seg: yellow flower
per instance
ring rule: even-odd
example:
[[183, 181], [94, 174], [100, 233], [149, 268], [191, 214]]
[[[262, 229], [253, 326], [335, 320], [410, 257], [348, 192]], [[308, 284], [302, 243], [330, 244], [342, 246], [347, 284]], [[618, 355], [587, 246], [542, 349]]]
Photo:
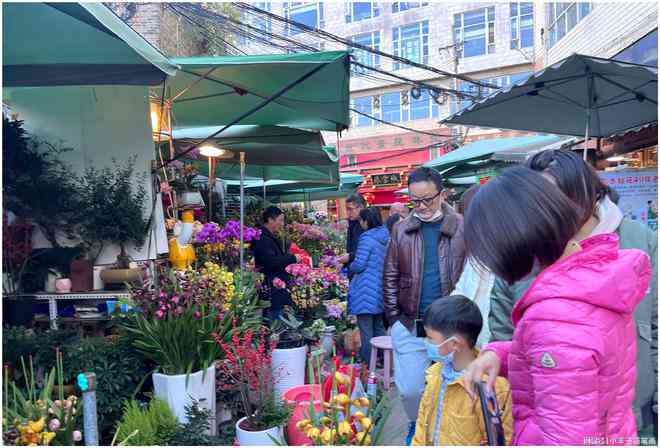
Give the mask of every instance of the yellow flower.
[[38, 421], [35, 422], [31, 421], [28, 422], [28, 428], [32, 431], [36, 433], [42, 432], [45, 426], [45, 418], [41, 417]]
[[364, 397], [360, 397], [359, 399], [360, 403], [360, 407], [367, 408], [370, 406], [370, 402], [368, 398]]
[[342, 436], [349, 436], [353, 434], [353, 430], [351, 426], [347, 421], [344, 421], [339, 423], [338, 429], [338, 433]]
[[45, 432], [41, 434], [41, 439], [42, 444], [47, 445], [55, 438], [56, 434], [55, 432]]
[[332, 443], [336, 440], [337, 434], [337, 430], [335, 429], [326, 429], [322, 432], [321, 436], [321, 440], [324, 444], [328, 445]]
[[307, 433], [306, 432], [307, 437], [313, 440], [315, 440], [319, 439], [321, 435], [321, 431], [317, 428], [312, 427]]
[[367, 417], [360, 419], [360, 423], [364, 431], [368, 431], [367, 432], [371, 430], [373, 424], [371, 419]]
[[302, 431], [311, 421], [307, 419], [304, 419], [297, 422], [296, 427], [299, 431]]
[[359, 421], [360, 420], [364, 418], [365, 418], [365, 414], [360, 411], [356, 411], [353, 416], [355, 417], [355, 419]]
[[358, 432], [356, 435], [356, 443], [363, 446], [372, 444], [371, 443], [371, 437], [365, 432]]
[[335, 374], [335, 378], [338, 383], [341, 384], [345, 385], [349, 383], [350, 382], [350, 378], [346, 375], [340, 372], [336, 372]]
[[328, 427], [332, 424], [332, 420], [330, 417], [326, 416], [322, 417], [321, 416], [320, 423], [323, 425], [327, 427]]
[[342, 406], [346, 406], [350, 401], [349, 397], [345, 394], [339, 394], [334, 397], [334, 401], [339, 405]]

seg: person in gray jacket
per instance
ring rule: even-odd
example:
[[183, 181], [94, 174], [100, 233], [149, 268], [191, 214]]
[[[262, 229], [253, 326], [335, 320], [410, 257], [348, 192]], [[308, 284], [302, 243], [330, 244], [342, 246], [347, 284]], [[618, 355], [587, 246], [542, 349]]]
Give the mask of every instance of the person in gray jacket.
[[[641, 249], [650, 256], [653, 267], [653, 278], [646, 296], [636, 309], [634, 316], [637, 328], [637, 373], [636, 396], [633, 406], [639, 429], [657, 421], [657, 387], [658, 373], [657, 346], [658, 340], [657, 325], [658, 319], [657, 296], [657, 234], [641, 223], [624, 218], [623, 213], [612, 200], [611, 196], [615, 196], [608, 187], [604, 185], [594, 170], [577, 154], [566, 150], [552, 150], [539, 153], [530, 158], [526, 163], [529, 168], [542, 172], [579, 206], [588, 211], [584, 217], [584, 223], [591, 221], [593, 228], [589, 236], [605, 233], [616, 233], [620, 240], [620, 248], [625, 249]], [[527, 278], [510, 285], [500, 278], [496, 279], [492, 290], [489, 319], [491, 341], [512, 340], [513, 326], [511, 320], [511, 312], [515, 304], [523, 295], [531, 284], [537, 272], [533, 271]]]

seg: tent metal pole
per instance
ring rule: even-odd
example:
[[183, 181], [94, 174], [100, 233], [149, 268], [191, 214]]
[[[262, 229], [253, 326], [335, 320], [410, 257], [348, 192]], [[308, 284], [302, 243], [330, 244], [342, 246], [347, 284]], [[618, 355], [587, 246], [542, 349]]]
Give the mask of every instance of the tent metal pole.
[[243, 248], [244, 242], [244, 186], [245, 164], [245, 152], [241, 152], [240, 155], [240, 233], [240, 267], [239, 290], [239, 294], [242, 289], [243, 281], [244, 265], [244, 252]]
[[585, 131], [585, 137], [583, 153], [583, 160], [587, 162], [587, 157], [589, 136], [589, 132], [591, 116], [592, 89], [593, 87], [593, 74], [591, 74], [589, 68], [587, 68], [587, 72], [588, 76], [587, 81], [588, 86], [587, 91], [588, 98], [587, 99], [586, 122]]

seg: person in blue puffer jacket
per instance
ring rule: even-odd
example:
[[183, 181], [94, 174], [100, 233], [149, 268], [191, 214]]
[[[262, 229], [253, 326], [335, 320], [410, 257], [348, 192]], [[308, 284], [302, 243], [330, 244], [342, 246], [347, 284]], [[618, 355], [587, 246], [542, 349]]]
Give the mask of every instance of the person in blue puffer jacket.
[[371, 354], [371, 346], [369, 342], [371, 338], [385, 335], [383, 316], [384, 310], [382, 280], [384, 261], [389, 240], [389, 232], [383, 224], [379, 211], [374, 207], [361, 210], [359, 222], [365, 232], [360, 236], [356, 253], [355, 260], [349, 265], [349, 270], [354, 276], [349, 286], [348, 299], [348, 312], [357, 317], [361, 340], [360, 356], [364, 362], [369, 363]]

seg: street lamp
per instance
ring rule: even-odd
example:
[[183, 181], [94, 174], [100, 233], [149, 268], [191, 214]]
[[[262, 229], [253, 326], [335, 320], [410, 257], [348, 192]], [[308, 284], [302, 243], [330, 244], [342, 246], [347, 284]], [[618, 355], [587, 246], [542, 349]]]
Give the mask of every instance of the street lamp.
[[233, 153], [228, 150], [219, 148], [212, 145], [204, 145], [199, 148], [200, 154], [207, 157], [209, 161], [208, 184], [209, 193], [208, 204], [208, 221], [211, 222], [213, 214], [213, 205], [212, 198], [215, 182], [215, 175], [217, 159], [229, 159], [233, 157]]

